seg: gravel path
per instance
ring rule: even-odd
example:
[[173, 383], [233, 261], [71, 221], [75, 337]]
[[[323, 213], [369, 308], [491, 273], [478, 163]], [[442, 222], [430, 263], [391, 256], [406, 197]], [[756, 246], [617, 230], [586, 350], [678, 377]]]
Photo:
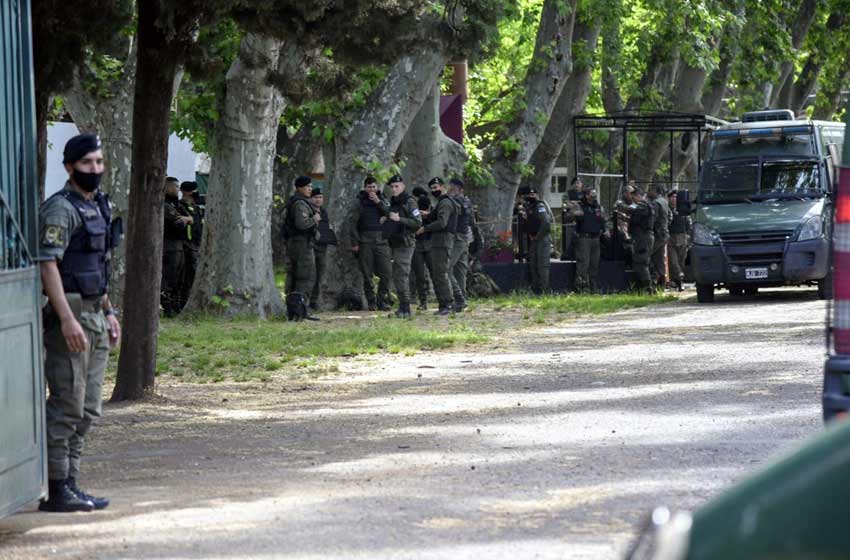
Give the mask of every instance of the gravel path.
[[0, 558], [75, 558], [508, 559], [619, 558], [644, 515], [656, 504], [692, 510], [733, 481], [820, 428], [819, 396], [824, 349], [823, 334], [824, 305], [811, 290], [776, 290], [751, 298], [719, 297], [714, 305], [697, 305], [693, 300], [508, 334], [514, 337], [474, 351], [427, 353], [411, 357], [343, 362], [340, 373], [308, 382], [196, 386], [180, 384], [161, 387], [163, 400], [142, 405], [109, 406], [92, 442], [84, 483], [114, 500], [110, 509], [93, 514], [44, 515], [31, 510], [0, 522]]

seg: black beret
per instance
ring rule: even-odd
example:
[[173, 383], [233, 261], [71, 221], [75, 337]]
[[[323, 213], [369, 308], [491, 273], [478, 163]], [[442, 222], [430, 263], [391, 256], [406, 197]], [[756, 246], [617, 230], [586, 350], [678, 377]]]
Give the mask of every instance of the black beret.
[[394, 175], [388, 179], [387, 184], [388, 185], [399, 182], [403, 182], [403, 179], [400, 174], [396, 174]]
[[532, 186], [529, 186], [528, 189], [528, 194], [537, 194], [538, 192], [536, 188]]
[[371, 184], [377, 184], [377, 180], [372, 176], [367, 176], [364, 180], [364, 186]]
[[81, 159], [88, 153], [101, 149], [102, 144], [99, 137], [95, 134], [85, 133], [87, 134], [80, 134], [69, 139], [64, 148], [63, 156], [63, 163], [73, 163]]
[[430, 187], [436, 184], [443, 185], [444, 185], [444, 183], [441, 177], [437, 176], [433, 178], [428, 182], [428, 186]]
[[453, 185], [463, 188], [464, 186], [464, 182], [459, 178], [453, 178], [450, 180], [450, 184]]
[[530, 193], [531, 191], [531, 187], [529, 186], [521, 186], [518, 190], [517, 194], [520, 195], [525, 195]]
[[193, 192], [198, 190], [197, 183], [193, 181], [185, 181], [180, 184], [180, 190], [184, 192]]
[[304, 187], [311, 184], [312, 182], [311, 178], [306, 176], [300, 176], [295, 180], [294, 184], [296, 188], [299, 188]]
[[323, 195], [322, 190], [320, 187], [317, 187], [313, 188], [311, 193], [311, 197], [321, 195]]
[[414, 188], [412, 192], [413, 196], [420, 197], [424, 196], [427, 197], [429, 193], [423, 188], [420, 186], [418, 186]]

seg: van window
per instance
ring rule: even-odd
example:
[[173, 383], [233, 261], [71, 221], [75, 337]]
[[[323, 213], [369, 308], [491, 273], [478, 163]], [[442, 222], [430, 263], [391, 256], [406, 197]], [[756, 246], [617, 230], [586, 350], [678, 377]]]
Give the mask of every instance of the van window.
[[735, 161], [711, 163], [705, 167], [699, 198], [701, 203], [712, 204], [751, 202], [775, 199], [797, 199], [822, 196], [819, 169], [817, 162], [808, 160], [802, 161], [798, 160], [764, 161], [760, 164], [758, 160], [739, 160]]
[[770, 136], [766, 137], [758, 136], [747, 136], [724, 138], [714, 138], [711, 143], [709, 159], [716, 160], [732, 158], [767, 156], [809, 156], [816, 155], [813, 134], [800, 134], [798, 135]]

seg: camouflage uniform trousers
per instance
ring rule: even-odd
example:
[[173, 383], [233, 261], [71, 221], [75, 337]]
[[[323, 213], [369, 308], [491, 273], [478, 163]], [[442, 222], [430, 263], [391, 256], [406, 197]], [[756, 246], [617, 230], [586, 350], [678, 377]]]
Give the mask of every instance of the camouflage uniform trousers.
[[412, 261], [414, 253], [414, 246], [406, 246], [394, 247], [391, 249], [392, 255], [392, 269], [394, 286], [399, 300], [399, 307], [402, 308], [410, 303], [410, 274]]
[[459, 237], [455, 239], [450, 255], [449, 268], [449, 278], [452, 290], [455, 305], [463, 305], [466, 301], [466, 284], [469, 265], [469, 243], [465, 237]]
[[449, 264], [452, 247], [432, 247], [432, 269], [433, 273], [432, 280], [434, 284], [434, 288], [440, 308], [448, 308], [452, 307], [453, 294], [451, 284], [449, 277]]
[[69, 302], [85, 333], [89, 347], [83, 352], [71, 352], [67, 347], [58, 316], [49, 307], [46, 313], [44, 337], [45, 359], [45, 375], [49, 391], [46, 407], [46, 428], [48, 471], [48, 479], [55, 480], [79, 477], [81, 456], [85, 437], [94, 423], [101, 415], [102, 386], [109, 353], [108, 322], [96, 303], [83, 301], [75, 294], [68, 294]]
[[550, 262], [551, 250], [551, 238], [547, 235], [530, 241], [528, 261], [530, 273], [531, 287], [534, 292], [538, 294], [549, 292], [549, 284], [551, 261]]
[[185, 256], [182, 244], [175, 247], [165, 246], [163, 253], [163, 259], [161, 283], [161, 304], [166, 316], [172, 316], [178, 314], [182, 307], [181, 303], [182, 297]]
[[654, 236], [653, 240], [651, 260], [651, 273], [653, 278], [663, 287], [667, 279], [667, 248], [668, 236]]
[[410, 279], [410, 287], [411, 293], [416, 293], [420, 304], [426, 304], [430, 287], [430, 280], [433, 276], [433, 270], [432, 255], [430, 250], [426, 251], [415, 251], [413, 255]]
[[598, 288], [598, 274], [600, 255], [600, 241], [599, 237], [580, 237], [577, 239], [576, 250], [576, 263], [575, 290], [585, 290], [590, 289], [594, 290]]
[[688, 233], [677, 233], [671, 235], [668, 241], [668, 256], [670, 268], [670, 279], [674, 282], [683, 282], [684, 280], [688, 247]]
[[301, 292], [308, 301], [315, 284], [316, 273], [315, 258], [313, 250], [312, 241], [305, 236], [295, 236], [288, 239], [286, 245], [287, 270], [286, 293]]
[[634, 236], [632, 240], [632, 261], [637, 287], [640, 289], [650, 289], [652, 283], [649, 268], [652, 247], [654, 242], [652, 233], [645, 233]]
[[[391, 252], [388, 244], [374, 243], [360, 243], [358, 257], [363, 277], [363, 287], [365, 296], [369, 305], [389, 303], [390, 281], [392, 275]], [[377, 299], [375, 294], [374, 281], [374, 276], [378, 276]]]
[[317, 245], [313, 247], [315, 267], [315, 280], [310, 295], [310, 303], [318, 307], [322, 282], [326, 268], [327, 258], [327, 245]]

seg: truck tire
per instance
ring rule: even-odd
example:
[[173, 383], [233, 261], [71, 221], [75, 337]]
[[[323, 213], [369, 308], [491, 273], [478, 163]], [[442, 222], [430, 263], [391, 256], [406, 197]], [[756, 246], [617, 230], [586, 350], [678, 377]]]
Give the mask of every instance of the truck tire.
[[729, 291], [730, 295], [735, 296], [743, 296], [744, 294], [744, 288], [736, 287], [731, 287], [733, 288], [729, 288]]
[[744, 289], [744, 294], [749, 296], [753, 296], [757, 294], [758, 292], [758, 287], [748, 287]]
[[712, 284], [704, 285], [706, 284], [696, 284], [697, 294], [697, 301], [700, 303], [710, 303], [714, 301], [714, 285]]
[[833, 277], [832, 270], [831, 267], [826, 277], [818, 281], [817, 286], [818, 298], [822, 300], [829, 300], [833, 299]]

